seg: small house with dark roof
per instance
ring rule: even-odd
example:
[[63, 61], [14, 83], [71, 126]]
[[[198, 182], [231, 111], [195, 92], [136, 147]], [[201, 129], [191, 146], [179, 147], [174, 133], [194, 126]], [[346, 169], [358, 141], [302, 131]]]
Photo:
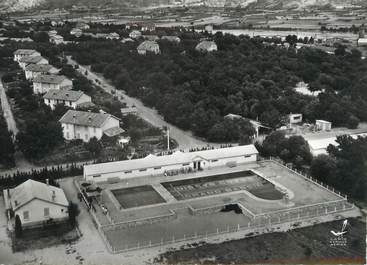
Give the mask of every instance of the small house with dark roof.
[[19, 62], [20, 59], [24, 57], [31, 56], [41, 56], [41, 54], [37, 51], [33, 49], [19, 49], [14, 52], [14, 61]]
[[29, 64], [25, 69], [25, 75], [27, 80], [33, 80], [36, 76], [41, 75], [51, 74], [55, 74], [59, 72], [60, 71], [51, 65], [47, 64]]
[[138, 54], [142, 55], [146, 55], [148, 52], [156, 54], [159, 54], [160, 52], [159, 44], [157, 42], [153, 41], [143, 41], [137, 48], [137, 50]]
[[71, 80], [66, 77], [62, 75], [39, 75], [33, 79], [33, 92], [36, 94], [41, 94], [46, 93], [50, 90], [52, 89], [61, 90], [68, 90], [72, 89], [73, 85]]
[[24, 56], [26, 57], [22, 57], [19, 61], [19, 65], [24, 71], [28, 65], [33, 64], [49, 64], [48, 60], [41, 56]]
[[36, 226], [41, 226], [46, 222], [52, 220], [56, 222], [59, 221], [68, 221], [68, 207], [69, 203], [62, 189], [43, 183], [29, 179], [13, 189], [7, 189], [3, 191], [6, 211], [11, 212], [16, 216], [18, 215], [21, 221], [23, 228], [35, 227]]
[[53, 89], [51, 90], [50, 90], [43, 96], [44, 102], [47, 105], [53, 110], [53, 108], [54, 110], [56, 105], [61, 104], [71, 108], [76, 109], [80, 104], [85, 103], [90, 103], [91, 101], [91, 97], [85, 94], [81, 91], [65, 90], [59, 90]]
[[102, 138], [103, 134], [104, 134], [110, 137], [119, 135], [125, 131], [119, 127], [119, 119], [111, 114], [103, 113], [97, 113], [81, 111], [69, 110], [62, 117], [59, 121], [62, 125], [64, 138], [67, 140], [80, 139], [84, 141], [84, 142], [88, 142], [91, 138], [96, 137], [98, 140]]
[[198, 51], [203, 52], [208, 52], [217, 51], [218, 48], [215, 42], [213, 41], [203, 40], [205, 41], [202, 41], [197, 45], [195, 49]]

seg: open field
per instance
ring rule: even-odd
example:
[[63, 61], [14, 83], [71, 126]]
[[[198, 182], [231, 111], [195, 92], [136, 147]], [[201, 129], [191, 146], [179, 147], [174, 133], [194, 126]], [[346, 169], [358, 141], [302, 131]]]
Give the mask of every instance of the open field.
[[[306, 221], [302, 226], [312, 223], [312, 219], [317, 222], [334, 220], [341, 217], [344, 212], [352, 213], [352, 216], [358, 216], [358, 210], [341, 195], [320, 185], [275, 162], [264, 161], [255, 163], [239, 165], [233, 168], [225, 167], [219, 167], [191, 173], [172, 176], [155, 176], [134, 178], [116, 183], [104, 183], [99, 185], [103, 189], [101, 198], [95, 198], [93, 215], [97, 223], [97, 227], [111, 252], [116, 253], [192, 240], [199, 241], [208, 237], [240, 232], [247, 236], [252, 234], [256, 231], [261, 234], [267, 231], [283, 231], [284, 227], [297, 227]], [[222, 211], [225, 207], [232, 205], [237, 205], [239, 210], [237, 214], [232, 211]], [[101, 202], [107, 211], [103, 212], [99, 206]], [[116, 196], [114, 192], [116, 189], [122, 192]]]

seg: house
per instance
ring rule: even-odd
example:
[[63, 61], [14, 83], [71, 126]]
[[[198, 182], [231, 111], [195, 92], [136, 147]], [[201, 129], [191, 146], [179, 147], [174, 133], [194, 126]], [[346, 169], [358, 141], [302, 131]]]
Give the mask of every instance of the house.
[[37, 56], [41, 56], [41, 54], [35, 50], [31, 49], [19, 49], [14, 52], [14, 61], [19, 62], [19, 61], [21, 58], [30, 56], [33, 57]]
[[98, 164], [84, 166], [84, 179], [87, 181], [99, 182], [117, 178], [122, 179], [137, 177], [158, 175], [162, 175], [173, 170], [189, 169], [196, 170], [203, 170], [216, 167], [235, 166], [238, 164], [244, 164], [257, 161], [258, 152], [254, 145], [246, 145], [244, 146], [240, 146], [192, 152], [187, 152], [177, 151], [170, 155], [157, 156], [153, 155], [149, 155], [145, 158]]
[[129, 35], [129, 37], [132, 39], [137, 39], [141, 37], [142, 35], [143, 34], [139, 31], [136, 30], [132, 31]]
[[161, 39], [164, 40], [165, 40], [176, 43], [180, 43], [181, 41], [181, 39], [177, 36], [162, 36]]
[[64, 43], [64, 40], [62, 36], [60, 35], [56, 35], [51, 37], [50, 38], [50, 42], [56, 44], [56, 45]]
[[121, 147], [124, 147], [130, 143], [131, 139], [132, 138], [128, 136], [124, 137], [126, 136], [121, 136], [120, 138], [119, 136], [118, 143]]
[[121, 110], [122, 116], [133, 115], [137, 115], [138, 111], [137, 113], [137, 108], [134, 106], [130, 106], [132, 107], [121, 108]]
[[23, 228], [28, 228], [41, 226], [47, 221], [51, 220], [59, 222], [68, 220], [68, 207], [69, 203], [63, 190], [59, 188], [43, 183], [29, 179], [13, 189], [8, 189], [4, 190], [4, 199], [7, 212], [13, 212], [15, 216], [19, 216]]
[[213, 31], [213, 25], [206, 25], [204, 30], [209, 33], [212, 33]]
[[106, 36], [106, 39], [114, 40], [115, 39], [119, 39], [120, 37], [118, 33], [114, 32], [109, 34]]
[[75, 28], [79, 29], [84, 30], [90, 29], [90, 26], [86, 23], [82, 22], [78, 22], [75, 27]]
[[142, 37], [146, 40], [154, 41], [158, 41], [159, 39], [160, 38], [156, 35], [142, 35]]
[[48, 32], [48, 36], [51, 37], [52, 37], [57, 35], [57, 31], [56, 30], [52, 30]]
[[27, 57], [23, 57], [19, 60], [19, 64], [22, 69], [25, 70], [28, 65], [33, 64], [40, 64], [38, 65], [45, 64], [49, 64], [48, 60], [41, 56], [25, 56]]
[[41, 75], [51, 74], [55, 74], [59, 72], [60, 71], [51, 65], [47, 64], [29, 64], [25, 69], [25, 75], [27, 80], [31, 80], [35, 78], [36, 76]]
[[70, 80], [66, 77], [62, 75], [37, 75], [33, 80], [33, 92], [36, 94], [40, 94], [47, 93], [49, 90], [54, 89], [61, 90], [59, 89], [67, 90], [71, 90], [73, 85], [71, 80]]
[[320, 139], [310, 140], [312, 139], [308, 140], [307, 141], [310, 148], [310, 151], [313, 156], [317, 156], [323, 154], [327, 154], [327, 148], [329, 145], [338, 146], [338, 144], [336, 141], [336, 137], [331, 137], [329, 138]]
[[73, 28], [70, 32], [70, 34], [75, 36], [76, 37], [81, 37], [83, 34], [82, 30], [78, 28]]
[[146, 55], [148, 51], [149, 52], [156, 54], [159, 54], [160, 52], [159, 44], [154, 41], [143, 41], [137, 48], [137, 50], [138, 54], [142, 55]]
[[303, 119], [303, 115], [301, 114], [291, 114], [287, 117], [289, 117], [289, 122], [290, 124], [294, 124], [301, 123]]
[[43, 97], [44, 101], [46, 105], [50, 106], [52, 110], [54, 109], [57, 104], [62, 104], [68, 107], [70, 107], [74, 109], [82, 103], [91, 102], [91, 97], [85, 94], [81, 91], [63, 90], [50, 89]]
[[316, 130], [326, 131], [330, 131], [332, 126], [332, 123], [328, 121], [322, 120], [316, 120]]
[[357, 42], [358, 46], [367, 46], [367, 38], [359, 38]]
[[141, 30], [144, 31], [154, 31], [156, 28], [154, 23], [146, 23], [141, 25]]
[[201, 41], [195, 48], [197, 51], [204, 52], [208, 52], [217, 51], [218, 48], [217, 47], [216, 43], [214, 41], [210, 41], [204, 40], [205, 41]]
[[88, 142], [91, 138], [96, 137], [98, 140], [102, 138], [103, 134], [104, 134], [110, 137], [119, 135], [125, 131], [119, 127], [119, 119], [112, 115], [105, 113], [95, 113], [82, 111], [68, 110], [62, 117], [59, 121], [62, 125], [64, 138], [67, 140], [80, 139], [84, 141], [84, 142]]

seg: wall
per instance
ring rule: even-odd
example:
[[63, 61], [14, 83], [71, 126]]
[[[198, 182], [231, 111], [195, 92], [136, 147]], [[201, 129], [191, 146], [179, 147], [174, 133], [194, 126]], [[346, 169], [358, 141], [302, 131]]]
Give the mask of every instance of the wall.
[[[18, 214], [22, 223], [22, 225], [33, 224], [35, 223], [33, 222], [42, 222], [49, 219], [50, 218], [57, 219], [68, 218], [68, 215], [67, 206], [63, 206], [50, 203], [42, 200], [35, 199], [32, 201], [20, 208], [15, 211], [15, 215]], [[30, 220], [26, 221], [23, 219], [23, 212], [28, 210], [29, 214], [29, 219]], [[49, 208], [49, 214], [50, 212], [49, 218], [45, 218], [44, 215], [44, 208]]]

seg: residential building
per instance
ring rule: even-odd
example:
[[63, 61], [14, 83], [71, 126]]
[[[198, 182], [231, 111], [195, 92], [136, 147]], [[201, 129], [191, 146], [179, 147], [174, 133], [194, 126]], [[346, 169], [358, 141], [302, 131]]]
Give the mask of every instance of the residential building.
[[327, 154], [327, 148], [329, 145], [338, 146], [338, 144], [336, 141], [336, 137], [329, 137], [331, 138], [318, 139], [310, 140], [312, 139], [308, 140], [307, 141], [310, 148], [310, 151], [313, 156], [317, 156], [323, 154]]
[[154, 23], [146, 23], [141, 25], [141, 30], [144, 31], [155, 31], [156, 28]]
[[171, 42], [180, 43], [181, 41], [181, 39], [177, 36], [162, 36], [161, 38], [162, 40], [166, 40]]
[[316, 120], [316, 130], [326, 131], [330, 131], [332, 126], [332, 123], [328, 121], [322, 120]]
[[367, 46], [367, 38], [359, 38], [357, 42], [358, 46]]
[[21, 58], [30, 56], [34, 57], [37, 56], [41, 56], [41, 55], [38, 51], [31, 49], [19, 49], [14, 52], [14, 61], [19, 62]]
[[75, 36], [76, 37], [81, 37], [83, 34], [82, 30], [78, 28], [73, 28], [70, 32], [70, 34]]
[[52, 220], [56, 222], [68, 220], [68, 207], [69, 203], [63, 190], [59, 188], [43, 183], [29, 179], [13, 189], [8, 189], [4, 190], [4, 199], [7, 212], [13, 212], [15, 216], [19, 216], [23, 228], [27, 228], [41, 226], [47, 221]]
[[78, 106], [83, 103], [91, 102], [91, 97], [85, 94], [81, 91], [65, 90], [61, 90], [51, 89], [43, 96], [44, 102], [47, 105], [51, 107], [51, 109], [54, 109], [57, 104], [62, 104], [68, 107], [70, 107], [74, 109]]
[[137, 115], [138, 111], [137, 113], [137, 108], [134, 106], [130, 106], [132, 107], [121, 108], [121, 110], [122, 116], [133, 115]]
[[82, 111], [68, 110], [59, 121], [62, 125], [64, 138], [67, 140], [80, 139], [84, 141], [84, 142], [88, 142], [91, 138], [96, 137], [98, 140], [102, 138], [103, 134], [104, 134], [110, 137], [119, 135], [125, 131], [119, 127], [119, 119], [112, 115], [105, 113], [95, 113]]
[[129, 37], [132, 39], [137, 39], [141, 37], [142, 35], [142, 33], [140, 31], [134, 30], [129, 34]]
[[78, 22], [75, 27], [75, 28], [79, 29], [84, 30], [90, 29], [90, 27], [87, 23], [83, 22]]
[[149, 52], [156, 54], [159, 54], [160, 52], [159, 44], [154, 41], [143, 41], [137, 48], [137, 52], [141, 55], [146, 55], [148, 51]]
[[19, 65], [24, 71], [28, 65], [33, 64], [49, 64], [48, 60], [41, 56], [25, 56], [27, 57], [22, 57], [19, 61]]
[[294, 124], [301, 123], [303, 119], [303, 115], [301, 114], [290, 114], [289, 117], [289, 122], [290, 124]]
[[49, 37], [52, 37], [57, 35], [57, 31], [56, 30], [52, 30], [48, 32]]
[[71, 80], [66, 77], [62, 75], [39, 75], [33, 79], [33, 92], [36, 94], [40, 94], [47, 93], [49, 90], [54, 89], [61, 90], [59, 89], [67, 90], [71, 90], [73, 85]]
[[50, 42], [56, 44], [56, 45], [64, 43], [64, 40], [62, 36], [60, 35], [56, 35], [51, 37], [50, 38]]
[[216, 43], [213, 41], [209, 41], [205, 40], [203, 41], [202, 41], [197, 45], [195, 49], [198, 51], [203, 52], [208, 52], [217, 51], [218, 48], [217, 47]]
[[196, 170], [203, 170], [216, 167], [231, 166], [235, 166], [238, 164], [243, 164], [257, 161], [258, 152], [254, 145], [247, 145], [245, 146], [240, 146], [192, 152], [186, 152], [178, 151], [170, 155], [157, 156], [153, 155], [149, 155], [145, 158], [98, 164], [84, 166], [84, 179], [88, 181], [92, 181], [96, 182], [107, 181], [110, 179], [123, 179], [146, 176], [161, 175], [173, 170], [189, 169]]
[[205, 27], [205, 31], [209, 33], [212, 33], [213, 31], [213, 25], [206, 25]]
[[114, 40], [115, 39], [119, 39], [120, 37], [118, 33], [114, 32], [109, 34], [106, 36], [106, 39]]
[[47, 64], [29, 64], [25, 69], [25, 75], [27, 80], [32, 80], [39, 75], [54, 74], [58, 73], [60, 71], [51, 65]]

